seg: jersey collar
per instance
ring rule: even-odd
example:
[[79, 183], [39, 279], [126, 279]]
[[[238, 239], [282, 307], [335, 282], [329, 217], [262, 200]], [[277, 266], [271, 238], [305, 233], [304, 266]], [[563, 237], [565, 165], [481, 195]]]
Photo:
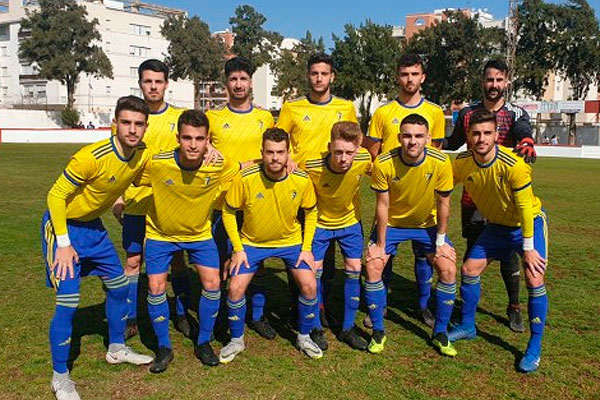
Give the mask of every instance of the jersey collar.
[[165, 102], [165, 107], [162, 109], [156, 112], [151, 112], [150, 115], [158, 115], [162, 114], [168, 110], [169, 106], [169, 104]]
[[403, 164], [409, 167], [416, 167], [422, 164], [426, 160], [427, 156], [427, 147], [425, 147], [424, 151], [424, 155], [423, 159], [418, 162], [414, 164], [406, 163], [402, 157], [402, 147], [399, 147], [398, 156], [398, 157]]
[[118, 159], [124, 162], [128, 162], [134, 157], [137, 150], [134, 150], [134, 151], [130, 157], [128, 158], [123, 157], [119, 152], [114, 141], [115, 140], [115, 136], [111, 136], [110, 139], [111, 147]]
[[261, 162], [260, 167], [261, 172], [265, 178], [271, 182], [275, 182], [273, 183], [285, 181], [289, 175], [287, 172], [282, 178], [281, 178], [277, 180], [270, 178], [266, 173], [264, 169], [264, 163], [262, 163]]
[[[332, 169], [330, 165], [331, 158], [331, 154], [330, 152], [326, 154], [325, 160], [325, 164], [327, 169], [332, 173], [338, 175], [342, 175], [346, 173], [348, 171], [344, 172], [337, 172]], [[350, 166], [349, 171], [353, 163]]]
[[227, 107], [229, 110], [230, 111], [237, 114], [247, 114], [252, 112], [254, 108], [253, 104], [251, 104], [251, 106], [248, 110], [244, 111], [236, 110], [231, 107], [229, 103], [227, 103]]
[[498, 145], [495, 145], [495, 148], [496, 152], [494, 158], [489, 162], [484, 164], [480, 164], [475, 158], [474, 152], [472, 156], [474, 161], [478, 167], [483, 168], [487, 168], [492, 166], [495, 162], [498, 157], [498, 154], [499, 150]]
[[409, 109], [414, 109], [420, 107], [424, 101], [425, 100], [424, 97], [421, 97], [420, 101], [415, 105], [408, 105], [404, 103], [398, 98], [396, 98], [396, 102], [402, 107]]
[[312, 101], [309, 95], [307, 93], [306, 97], [307, 101], [312, 104], [321, 106], [329, 104], [332, 100], [333, 99], [333, 95], [330, 95], [330, 97], [328, 100], [321, 102], [316, 102]]
[[203, 165], [201, 164], [196, 168], [192, 168], [184, 167], [180, 162], [180, 158], [179, 153], [180, 149], [179, 147], [174, 150], [174, 158], [177, 165], [181, 170], [188, 171], [196, 171]]

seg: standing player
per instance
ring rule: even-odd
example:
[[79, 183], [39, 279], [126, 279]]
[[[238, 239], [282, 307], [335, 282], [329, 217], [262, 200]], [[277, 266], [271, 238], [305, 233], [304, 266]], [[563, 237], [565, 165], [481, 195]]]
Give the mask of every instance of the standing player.
[[476, 338], [475, 314], [480, 295], [480, 275], [493, 259], [507, 260], [515, 250], [521, 254], [525, 269], [525, 278], [529, 295], [528, 310], [531, 335], [524, 357], [520, 360], [519, 369], [524, 372], [534, 372], [539, 366], [542, 339], [548, 307], [548, 301], [544, 282], [547, 254], [547, 231], [546, 218], [539, 199], [532, 191], [531, 169], [522, 158], [515, 156], [508, 148], [498, 145], [497, 114], [481, 108], [471, 113], [468, 138], [471, 150], [459, 154], [453, 164], [454, 176], [457, 182], [462, 182], [476, 205], [488, 222], [482, 233], [472, 247], [462, 267], [461, 295], [463, 302], [461, 323], [449, 333], [450, 341]]
[[[392, 101], [378, 108], [371, 119], [368, 135], [365, 139], [365, 144], [374, 159], [380, 152], [384, 153], [390, 151], [399, 145], [398, 136], [400, 123], [407, 116], [411, 114], [418, 114], [427, 120], [431, 137], [431, 144], [437, 148], [441, 148], [445, 134], [445, 118], [441, 107], [425, 99], [421, 94], [421, 86], [426, 79], [422, 58], [415, 54], [405, 54], [398, 62], [396, 72], [396, 80], [399, 90], [398, 97]], [[419, 291], [419, 305], [423, 321], [433, 328], [434, 317], [428, 306], [428, 302], [431, 292], [432, 268], [424, 254], [417, 254], [413, 248], [415, 255], [414, 269]], [[392, 269], [393, 257], [389, 258], [384, 275], [384, 285], [388, 288]]]
[[[274, 257], [282, 259], [299, 287], [298, 306], [298, 326], [297, 347], [310, 357], [319, 358], [323, 356], [322, 349], [308, 336], [318, 315], [317, 286], [314, 271], [314, 260], [311, 248], [317, 221], [316, 199], [312, 182], [304, 171], [297, 170], [289, 174], [286, 169], [289, 152], [289, 136], [284, 130], [275, 128], [264, 131], [262, 148], [262, 163], [245, 169], [236, 178], [226, 196], [226, 204], [223, 215], [223, 222], [233, 245], [233, 253], [230, 268], [231, 278], [227, 300], [229, 321], [232, 339], [220, 352], [220, 362], [225, 363], [231, 362], [245, 347], [243, 338], [246, 309], [245, 292], [260, 263], [267, 258]], [[236, 210], [243, 210], [244, 216], [240, 239], [236, 218]], [[305, 210], [305, 224], [303, 233], [297, 217], [299, 209]], [[265, 223], [265, 215], [270, 215], [269, 223]]]
[[[290, 133], [291, 145], [291, 158], [295, 164], [302, 164], [309, 159], [320, 158], [328, 149], [329, 136], [334, 123], [341, 121], [357, 122], [355, 109], [352, 102], [331, 95], [331, 86], [335, 78], [332, 57], [324, 53], [317, 53], [310, 57], [307, 64], [307, 76], [309, 84], [309, 92], [307, 96], [284, 103], [276, 126]], [[324, 307], [329, 317], [328, 298], [332, 288], [335, 271], [334, 246], [330, 246], [325, 256], [323, 273], [322, 280], [322, 297], [324, 304], [320, 304], [320, 309]], [[317, 322], [317, 335], [322, 336], [322, 328], [320, 318]], [[327, 321], [322, 314], [323, 322]]]
[[373, 167], [371, 188], [377, 192], [376, 215], [376, 224], [367, 253], [365, 297], [370, 317], [373, 323], [373, 333], [369, 348], [369, 352], [376, 353], [383, 351], [386, 340], [383, 319], [383, 309], [386, 303], [386, 291], [382, 280], [382, 271], [390, 255], [394, 255], [398, 244], [408, 240], [412, 241], [419, 252], [425, 254], [438, 273], [438, 282], [436, 290], [436, 307], [432, 343], [443, 355], [456, 356], [456, 351], [447, 338], [447, 326], [452, 312], [456, 289], [456, 254], [446, 235], [450, 209], [450, 194], [453, 188], [452, 169], [449, 157], [434, 148], [425, 146], [430, 142], [427, 119], [417, 114], [412, 114], [401, 120], [399, 138], [400, 146], [377, 157]]
[[46, 262], [47, 284], [55, 288], [56, 296], [55, 312], [49, 328], [50, 346], [54, 373], [51, 384], [52, 390], [58, 400], [76, 400], [80, 398], [70, 377], [67, 365], [70, 349], [73, 318], [78, 306], [80, 297], [80, 278], [89, 275], [99, 275], [106, 287], [106, 314], [108, 323], [109, 345], [106, 359], [111, 365], [126, 362], [139, 365], [150, 363], [153, 357], [137, 354], [124, 344], [125, 321], [127, 313], [127, 281], [117, 253], [99, 217], [103, 214], [126, 189], [148, 161], [150, 156], [142, 140], [147, 124], [149, 109], [144, 101], [134, 96], [120, 98], [116, 106], [115, 117], [116, 134], [110, 138], [85, 147], [72, 156], [63, 173], [54, 184], [48, 194], [48, 209], [42, 219], [42, 248]]
[[[495, 113], [498, 126], [498, 144], [508, 147], [515, 147], [515, 151], [527, 162], [535, 162], [535, 150], [533, 145], [532, 130], [527, 112], [521, 108], [506, 101], [504, 95], [508, 81], [508, 67], [505, 62], [498, 60], [491, 60], [486, 63], [483, 72], [483, 82], [484, 100], [464, 108], [460, 111], [452, 134], [449, 138], [446, 147], [450, 150], [456, 150], [466, 142], [466, 133], [469, 129], [472, 114], [477, 110], [487, 110]], [[520, 272], [518, 256], [513, 252], [511, 257], [505, 258], [500, 263], [502, 275], [508, 295], [509, 301], [507, 308], [510, 329], [516, 332], [524, 332], [524, 327], [520, 307], [519, 294]], [[467, 191], [463, 190], [461, 201], [462, 233], [467, 242], [465, 257], [485, 227], [485, 222], [481, 214], [477, 209]]]
[[[362, 250], [364, 241], [361, 221], [360, 180], [363, 175], [370, 173], [371, 167], [371, 157], [366, 149], [361, 149], [362, 133], [357, 123], [344, 121], [335, 123], [332, 128], [328, 154], [321, 158], [307, 161], [303, 167], [313, 182], [317, 198], [318, 221], [313, 246], [313, 251], [317, 276], [321, 273], [326, 249], [335, 241], [339, 243], [344, 258], [345, 268], [343, 325], [339, 338], [355, 349], [366, 350], [368, 345], [353, 327], [360, 301], [360, 279]], [[327, 342], [318, 344], [320, 348], [327, 347]], [[325, 340], [324, 336], [317, 335], [318, 339]]]
[[[223, 108], [216, 110], [209, 110], [206, 114], [210, 122], [210, 140], [214, 147], [228, 159], [239, 163], [242, 168], [249, 166], [261, 158], [261, 151], [262, 135], [265, 130], [274, 127], [274, 121], [270, 112], [253, 105], [251, 100], [253, 67], [247, 59], [240, 57], [235, 57], [225, 62], [225, 86], [228, 93], [229, 101]], [[276, 332], [269, 324], [263, 313], [266, 300], [266, 290], [263, 280], [265, 273], [261, 267], [250, 285], [252, 317], [249, 326], [265, 338], [272, 339], [276, 337]], [[222, 201], [215, 207], [213, 219], [213, 232], [219, 251], [220, 262], [222, 267], [231, 255], [231, 246], [222, 223], [221, 215]]]
[[211, 215], [214, 204], [221, 191], [225, 191], [233, 177], [239, 170], [239, 163], [221, 159], [209, 164], [203, 160], [208, 147], [209, 122], [204, 113], [198, 110], [187, 110], [179, 116], [177, 137], [179, 148], [154, 155], [136, 184], [150, 186], [153, 194], [153, 201], [149, 208], [146, 220], [147, 233], [146, 246], [146, 267], [149, 280], [148, 311], [159, 345], [157, 356], [149, 371], [157, 373], [165, 371], [173, 356], [169, 333], [169, 307], [166, 297], [166, 284], [169, 265], [175, 253], [186, 250], [190, 263], [195, 266], [200, 278], [202, 289], [198, 310], [200, 326], [195, 355], [206, 365], [215, 366], [220, 363], [209, 344], [220, 302], [220, 285], [218, 252], [211, 233]]
[[[126, 192], [122, 199], [116, 202], [112, 211], [123, 226], [122, 241], [126, 254], [125, 273], [129, 280], [128, 302], [129, 306], [126, 337], [134, 336], [138, 333], [137, 318], [138, 283], [142, 260], [142, 256], [145, 233], [145, 217], [152, 201], [152, 192], [150, 187], [131, 187]], [[168, 85], [168, 68], [162, 61], [150, 59], [141, 63], [138, 69], [139, 79], [138, 83], [144, 98], [150, 109], [150, 115], [148, 119], [148, 127], [145, 137], [145, 143], [154, 151], [160, 152], [174, 149], [177, 145], [177, 121], [184, 109], [174, 107], [165, 102], [164, 98]], [[176, 305], [177, 315], [175, 321], [175, 325], [186, 337], [190, 337], [190, 326], [186, 317], [190, 288], [186, 265], [181, 252], [174, 257], [171, 280], [176, 298]]]

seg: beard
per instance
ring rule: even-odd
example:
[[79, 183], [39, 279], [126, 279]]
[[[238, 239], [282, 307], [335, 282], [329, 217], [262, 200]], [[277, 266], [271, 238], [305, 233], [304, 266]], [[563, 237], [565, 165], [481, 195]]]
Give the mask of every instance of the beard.
[[504, 90], [493, 89], [489, 89], [485, 91], [484, 95], [486, 100], [491, 101], [496, 101], [500, 99], [504, 96]]

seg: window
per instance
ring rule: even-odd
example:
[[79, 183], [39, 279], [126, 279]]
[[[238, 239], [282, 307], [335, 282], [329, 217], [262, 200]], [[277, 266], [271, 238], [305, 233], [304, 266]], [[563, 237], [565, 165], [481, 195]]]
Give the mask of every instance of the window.
[[0, 56], [8, 56], [8, 51], [7, 46], [1, 46], [0, 49]]
[[137, 87], [131, 87], [130, 90], [130, 94], [138, 97], [142, 97], [142, 93], [140, 89]]
[[133, 78], [138, 78], [138, 68], [136, 67], [130, 67], [130, 77]]
[[10, 39], [10, 34], [9, 25], [5, 25], [0, 25], [0, 41], [9, 41]]
[[37, 97], [40, 98], [46, 98], [46, 86], [45, 84], [41, 85], [39, 83], [36, 87]]
[[130, 55], [141, 57], [147, 57], [149, 49], [145, 47], [139, 46], [132, 46], [134, 45], [130, 46]]
[[0, 76], [6, 77], [9, 76], [8, 73], [8, 67], [4, 66], [2, 68], [1, 66], [0, 72]]
[[134, 24], [130, 24], [130, 33], [134, 35], [143, 36], [150, 36], [151, 32], [151, 28], [148, 26]]
[[424, 26], [425, 24], [425, 20], [422, 18], [417, 18], [414, 23], [415, 26]]

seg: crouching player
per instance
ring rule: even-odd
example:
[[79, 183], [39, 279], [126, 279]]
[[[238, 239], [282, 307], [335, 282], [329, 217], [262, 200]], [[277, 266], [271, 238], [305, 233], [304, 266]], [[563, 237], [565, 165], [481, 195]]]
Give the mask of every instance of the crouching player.
[[382, 278], [382, 270], [390, 255], [395, 255], [399, 243], [411, 240], [419, 252], [425, 254], [438, 273], [438, 284], [435, 292], [436, 300], [435, 321], [431, 343], [444, 355], [453, 356], [457, 354], [447, 337], [447, 327], [453, 308], [456, 289], [456, 254], [446, 235], [450, 208], [450, 194], [453, 188], [452, 169], [449, 157], [434, 148], [426, 146], [430, 139], [427, 120], [418, 114], [410, 114], [401, 121], [399, 138], [400, 146], [377, 157], [373, 167], [371, 188], [376, 191], [376, 224], [367, 253], [365, 296], [369, 314], [373, 324], [373, 334], [368, 350], [374, 354], [383, 351], [386, 340], [383, 319], [383, 309], [386, 303], [386, 293]]
[[80, 398], [70, 377], [67, 365], [70, 349], [73, 318], [78, 306], [80, 297], [80, 278], [89, 275], [98, 275], [106, 287], [106, 313], [108, 325], [109, 343], [106, 359], [109, 364], [116, 364], [126, 362], [138, 365], [150, 363], [153, 357], [134, 353], [125, 343], [125, 331], [128, 307], [126, 300], [128, 291], [128, 280], [125, 275], [118, 255], [99, 217], [107, 210], [141, 172], [151, 156], [142, 141], [146, 129], [149, 110], [147, 104], [140, 98], [130, 96], [119, 99], [115, 112], [116, 135], [85, 147], [72, 156], [62, 175], [56, 181], [48, 194], [48, 209], [42, 219], [42, 248], [46, 262], [47, 284], [55, 288], [56, 296], [55, 312], [50, 325], [49, 336], [54, 374], [52, 379], [51, 388], [58, 400], [76, 400]]
[[539, 366], [542, 339], [548, 307], [548, 302], [544, 281], [547, 253], [547, 233], [546, 218], [539, 199], [533, 193], [530, 167], [510, 150], [497, 144], [498, 137], [496, 115], [484, 109], [474, 111], [471, 117], [468, 135], [471, 150], [459, 154], [453, 164], [453, 170], [456, 181], [464, 184], [478, 208], [489, 223], [473, 246], [462, 268], [461, 296], [463, 303], [461, 323], [448, 334], [450, 341], [476, 338], [475, 314], [480, 295], [480, 275], [493, 259], [507, 261], [513, 251], [520, 252], [525, 268], [525, 275], [529, 296], [528, 308], [531, 336], [525, 353], [519, 364], [519, 370], [533, 373]]
[[[365, 149], [361, 149], [362, 133], [358, 124], [353, 122], [337, 122], [332, 127], [328, 153], [323, 158], [306, 161], [303, 167], [309, 175], [313, 183], [317, 197], [318, 220], [313, 246], [318, 289], [320, 285], [320, 278], [322, 274], [325, 252], [332, 242], [338, 241], [344, 258], [345, 267], [344, 298], [344, 315], [342, 331], [338, 337], [355, 349], [367, 350], [367, 343], [353, 328], [360, 300], [360, 279], [362, 250], [364, 241], [361, 221], [360, 180], [363, 175], [370, 173], [372, 163], [370, 153]], [[321, 349], [328, 347], [321, 329], [316, 329], [311, 336]]]
[[[233, 252], [230, 268], [231, 277], [227, 301], [229, 322], [232, 340], [220, 351], [220, 362], [225, 363], [231, 362], [245, 347], [243, 338], [246, 312], [245, 292], [262, 261], [271, 257], [281, 258], [290, 271], [300, 291], [298, 302], [298, 326], [297, 347], [310, 357], [319, 359], [323, 355], [322, 351], [309, 335], [319, 314], [313, 254], [311, 248], [317, 221], [316, 198], [311, 180], [305, 172], [298, 170], [288, 174], [286, 170], [289, 154], [289, 135], [281, 129], [273, 128], [264, 132], [262, 144], [262, 162], [243, 170], [236, 178], [226, 196], [223, 214], [223, 223], [233, 245]], [[243, 210], [244, 216], [240, 239], [236, 218], [236, 210]], [[305, 210], [304, 236], [297, 217], [300, 208]]]
[[238, 163], [219, 158], [214, 162], [208, 163], [206, 159], [207, 154], [209, 122], [205, 114], [198, 110], [186, 110], [178, 119], [178, 148], [154, 155], [146, 167], [142, 176], [134, 184], [144, 186], [151, 186], [154, 198], [147, 215], [146, 224], [146, 268], [149, 280], [148, 311], [158, 342], [159, 347], [155, 361], [150, 368], [151, 372], [157, 373], [165, 371], [173, 356], [172, 346], [169, 336], [169, 307], [166, 295], [167, 272], [174, 256], [179, 251], [187, 251], [190, 264], [194, 265], [199, 275], [202, 287], [198, 310], [200, 325], [195, 354], [205, 365], [216, 366], [220, 362], [209, 344], [220, 303], [220, 284], [218, 251], [212, 236], [210, 219], [216, 199], [221, 191], [225, 191], [233, 178], [240, 171]]

